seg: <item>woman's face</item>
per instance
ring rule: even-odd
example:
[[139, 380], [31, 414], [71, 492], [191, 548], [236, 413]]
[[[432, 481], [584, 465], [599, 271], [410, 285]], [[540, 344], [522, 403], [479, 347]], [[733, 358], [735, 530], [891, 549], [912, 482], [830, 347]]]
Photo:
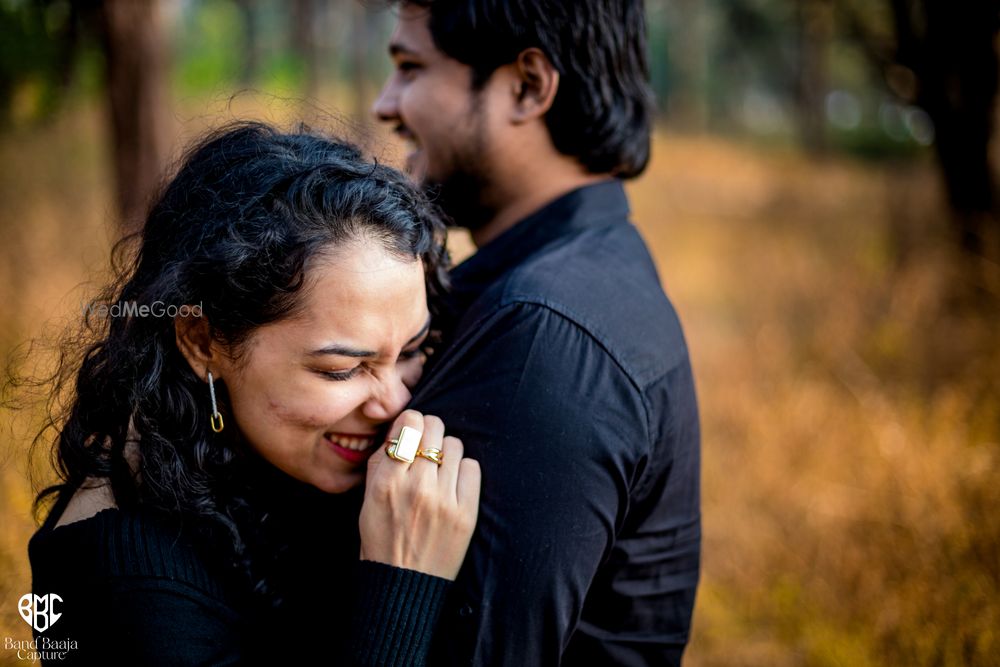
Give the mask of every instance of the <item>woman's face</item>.
[[429, 322], [422, 262], [394, 257], [375, 242], [361, 239], [318, 257], [308, 266], [299, 314], [256, 330], [249, 340], [241, 358], [223, 371], [233, 417], [242, 436], [264, 459], [292, 477], [329, 493], [343, 492], [362, 483], [368, 457], [377, 450], [376, 431], [402, 411], [411, 398], [410, 390], [419, 379], [424, 361], [420, 346], [427, 334]]

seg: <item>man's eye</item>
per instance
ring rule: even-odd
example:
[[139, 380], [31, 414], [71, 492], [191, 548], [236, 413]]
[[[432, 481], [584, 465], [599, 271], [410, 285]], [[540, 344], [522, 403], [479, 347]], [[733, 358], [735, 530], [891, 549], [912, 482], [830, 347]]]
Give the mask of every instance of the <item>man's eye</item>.
[[400, 72], [407, 73], [412, 72], [418, 69], [420, 67], [417, 63], [406, 61], [402, 61], [404, 62], [397, 63], [397, 68]]

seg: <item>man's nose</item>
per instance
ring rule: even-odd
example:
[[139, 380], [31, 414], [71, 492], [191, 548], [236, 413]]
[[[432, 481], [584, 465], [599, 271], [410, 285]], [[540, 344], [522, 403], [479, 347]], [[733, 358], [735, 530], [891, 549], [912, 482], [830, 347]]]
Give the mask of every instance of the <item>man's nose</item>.
[[375, 101], [372, 110], [377, 119], [384, 122], [390, 122], [398, 119], [398, 97], [395, 84], [392, 77], [386, 82]]

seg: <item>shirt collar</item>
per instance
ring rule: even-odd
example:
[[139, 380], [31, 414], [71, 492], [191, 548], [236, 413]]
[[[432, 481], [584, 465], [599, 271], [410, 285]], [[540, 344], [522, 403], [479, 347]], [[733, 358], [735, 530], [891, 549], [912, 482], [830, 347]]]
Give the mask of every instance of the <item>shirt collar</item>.
[[481, 248], [469, 258], [454, 268], [451, 273], [452, 295], [465, 305], [493, 282], [549, 244], [589, 229], [604, 226], [613, 221], [624, 223], [628, 220], [629, 208], [624, 188], [620, 180], [614, 179], [580, 187], [556, 199], [523, 219]]

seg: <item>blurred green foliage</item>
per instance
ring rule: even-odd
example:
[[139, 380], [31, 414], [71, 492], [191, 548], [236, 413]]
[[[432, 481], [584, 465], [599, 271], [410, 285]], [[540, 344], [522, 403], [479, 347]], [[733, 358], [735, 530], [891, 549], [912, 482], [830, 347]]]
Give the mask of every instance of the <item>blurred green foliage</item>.
[[[216, 92], [221, 88], [250, 87], [272, 92], [293, 93], [304, 85], [306, 65], [297, 52], [291, 49], [287, 37], [289, 29], [288, 2], [255, 2], [253, 16], [247, 16], [236, 3], [229, 0], [201, 0], [180, 14], [177, 26], [174, 53], [175, 70], [174, 77], [175, 90], [181, 97]], [[247, 20], [254, 21], [258, 39], [257, 45], [249, 43]], [[247, 60], [250, 49], [257, 50], [260, 61], [249, 73]]]
[[9, 122], [14, 115], [43, 116], [51, 114], [59, 99], [59, 91], [66, 79], [66, 49], [65, 36], [71, 17], [70, 3], [66, 2], [41, 3], [24, 0], [4, 0], [0, 5], [0, 122]]
[[241, 73], [242, 55], [248, 47], [243, 33], [242, 18], [235, 4], [224, 0], [208, 0], [199, 4], [195, 11], [186, 12], [181, 16], [177, 32], [176, 44], [175, 87], [181, 95], [190, 95], [203, 92], [221, 84], [230, 84], [239, 80]]
[[[800, 144], [803, 114], [798, 87], [803, 78], [815, 77], [822, 90], [813, 111], [822, 115], [825, 148], [872, 158], [910, 158], [930, 142], [918, 120], [916, 129], [892, 119], [915, 110], [892, 98], [863, 44], [847, 29], [835, 10], [850, 5], [852, 13], [884, 33], [891, 33], [891, 15], [885, 2], [859, 4], [854, 0], [817, 3], [805, 0], [647, 0], [651, 77], [665, 122], [674, 129], [744, 136], [766, 144]], [[302, 34], [296, 34], [296, 3], [277, 0], [190, 0], [165, 3], [169, 20], [165, 24], [172, 47], [172, 88], [179, 98], [250, 88], [281, 95], [309, 94], [310, 66], [302, 51]], [[0, 124], [8, 126], [50, 117], [66, 94], [95, 95], [102, 78], [102, 62], [93, 1], [73, 3], [66, 0], [0, 0]], [[325, 82], [357, 87], [356, 77], [364, 76], [369, 90], [377, 89], [386, 66], [381, 47], [393, 21], [392, 13], [355, 0], [320, 0], [309, 5], [323, 15], [322, 50], [313, 65]], [[813, 64], [802, 49], [813, 40], [820, 61]], [[351, 66], [357, 56], [366, 58], [364, 67]], [[360, 10], [368, 13], [360, 28], [356, 16]]]

